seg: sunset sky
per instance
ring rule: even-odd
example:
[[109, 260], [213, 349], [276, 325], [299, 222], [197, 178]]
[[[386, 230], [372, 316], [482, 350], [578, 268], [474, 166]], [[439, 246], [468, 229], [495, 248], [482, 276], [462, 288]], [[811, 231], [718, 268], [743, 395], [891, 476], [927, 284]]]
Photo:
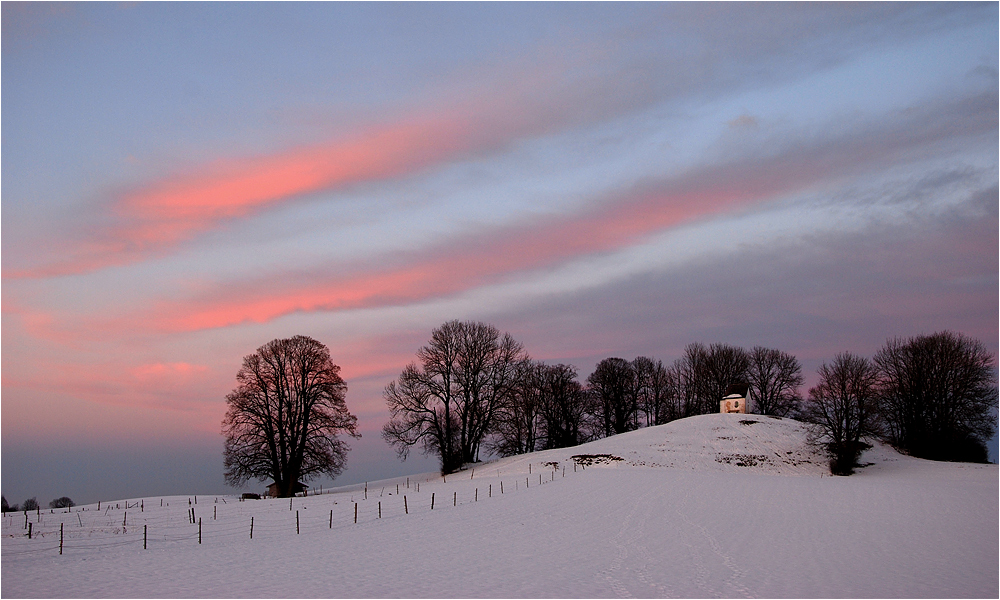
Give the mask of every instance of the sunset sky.
[[378, 436], [388, 416], [381, 394], [437, 326], [450, 319], [483, 320], [511, 333], [536, 359], [574, 364], [584, 378], [601, 358], [648, 356], [672, 363], [692, 341], [771, 346], [797, 355], [811, 384], [818, 364], [844, 350], [871, 356], [888, 338], [951, 329], [980, 339], [998, 353], [998, 4], [666, 4], [2, 3], [2, 491], [10, 502], [69, 495], [79, 502], [163, 494], [224, 493], [220, 424], [242, 357], [274, 338], [305, 334], [327, 344], [348, 385], [347, 405], [359, 418], [363, 438], [353, 442], [342, 484], [435, 469], [417, 454], [401, 464]]

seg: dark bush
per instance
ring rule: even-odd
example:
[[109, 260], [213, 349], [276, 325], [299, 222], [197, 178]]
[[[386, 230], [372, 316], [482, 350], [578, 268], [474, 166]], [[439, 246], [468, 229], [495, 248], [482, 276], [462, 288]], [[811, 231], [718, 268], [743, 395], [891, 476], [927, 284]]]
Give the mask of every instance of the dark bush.
[[829, 444], [827, 448], [831, 457], [830, 464], [830, 469], [832, 475], [845, 476], [853, 474], [855, 466], [857, 466], [859, 458], [864, 451], [873, 447], [865, 442], [844, 442], [839, 444], [833, 443]]
[[50, 501], [49, 506], [51, 509], [66, 508], [71, 507], [76, 505], [74, 501], [68, 497], [64, 496], [54, 500]]

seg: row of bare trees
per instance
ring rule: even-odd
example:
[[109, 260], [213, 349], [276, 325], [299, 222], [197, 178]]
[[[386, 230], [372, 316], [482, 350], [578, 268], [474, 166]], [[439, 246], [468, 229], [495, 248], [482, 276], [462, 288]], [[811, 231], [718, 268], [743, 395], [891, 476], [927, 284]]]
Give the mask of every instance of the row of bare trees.
[[891, 339], [870, 359], [849, 353], [839, 354], [832, 363], [820, 365], [818, 385], [811, 389], [800, 417], [819, 426], [831, 456], [831, 471], [836, 474], [851, 474], [861, 453], [867, 447], [864, 438], [880, 437], [908, 454], [928, 459], [976, 462], [987, 462], [986, 442], [995, 432], [998, 392], [994, 358], [979, 341], [948, 330], [930, 335]]
[[548, 365], [531, 359], [518, 342], [492, 325], [476, 322], [451, 321], [434, 330], [429, 343], [417, 351], [417, 358], [383, 392], [391, 416], [381, 433], [404, 460], [414, 445], [440, 458], [442, 471], [448, 473], [479, 459], [481, 449], [504, 456], [551, 448], [572, 446], [587, 441], [698, 414], [716, 412], [726, 389], [734, 382], [750, 382], [751, 395], [761, 413], [785, 416], [798, 405], [797, 388], [802, 384], [801, 367], [795, 357], [777, 350], [759, 347], [748, 350], [723, 344], [690, 344], [682, 357], [669, 366], [646, 356], [631, 361], [614, 357], [600, 361], [583, 386], [573, 365]]
[[574, 366], [533, 361], [511, 336], [483, 323], [451, 321], [433, 331], [430, 342], [383, 393], [392, 416], [381, 432], [403, 459], [415, 444], [440, 458], [443, 472], [448, 473], [479, 459], [480, 449], [503, 456], [574, 445], [590, 440], [695, 415], [719, 412], [719, 403], [733, 383], [745, 384], [752, 412], [780, 417], [790, 416], [815, 423], [832, 456], [831, 469], [837, 473], [851, 473], [868, 437], [877, 436], [914, 455], [933, 459], [986, 461], [985, 441], [992, 435], [997, 404], [996, 374], [993, 359], [981, 342], [950, 332], [890, 341], [871, 359], [844, 352], [818, 369], [819, 382], [804, 399], [798, 392], [804, 381], [801, 365], [792, 354], [765, 347], [743, 348], [725, 344], [688, 344], [682, 356], [669, 365], [645, 356], [630, 361], [612, 356], [599, 362], [582, 385]]
[[[647, 357], [626, 360], [612, 357], [600, 361], [583, 386], [573, 365], [548, 365], [531, 359], [510, 335], [484, 323], [451, 321], [434, 330], [430, 341], [384, 392], [391, 416], [381, 434], [404, 458], [415, 444], [440, 458], [445, 474], [479, 459], [481, 448], [501, 456], [567, 446], [683, 417], [715, 412], [731, 384], [744, 385], [755, 412], [776, 416], [790, 415], [815, 423], [832, 455], [831, 470], [850, 474], [865, 444], [864, 438], [878, 436], [914, 456], [941, 460], [986, 461], [986, 442], [995, 430], [997, 397], [995, 360], [980, 341], [947, 331], [906, 339], [892, 339], [871, 359], [844, 352], [818, 370], [819, 382], [804, 401], [797, 392], [803, 381], [799, 360], [783, 351], [759, 347], [749, 350], [724, 344], [690, 344], [671, 366]], [[335, 477], [345, 468], [348, 446], [338, 435], [357, 437], [356, 418], [345, 406], [346, 385], [326, 346], [305, 335], [271, 341], [244, 358], [235, 389], [226, 397], [228, 408], [224, 421], [226, 481], [237, 488], [251, 479], [273, 479], [278, 496], [292, 495], [301, 482], [322, 474]]]

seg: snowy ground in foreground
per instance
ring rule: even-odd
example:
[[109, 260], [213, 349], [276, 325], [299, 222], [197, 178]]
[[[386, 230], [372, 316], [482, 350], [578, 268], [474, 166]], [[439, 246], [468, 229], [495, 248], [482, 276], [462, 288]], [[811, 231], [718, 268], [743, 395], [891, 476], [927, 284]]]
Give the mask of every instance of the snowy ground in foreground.
[[[362, 485], [346, 487], [325, 495], [289, 500], [237, 501], [232, 497], [199, 496], [194, 515], [202, 520], [202, 544], [187, 516], [189, 496], [142, 499], [142, 512], [133, 499], [74, 508], [72, 513], [29, 515], [35, 536], [26, 540], [23, 513], [2, 519], [2, 596], [14, 597], [754, 597], [998, 597], [998, 466], [938, 463], [902, 456], [880, 445], [862, 459], [874, 463], [851, 477], [825, 477], [824, 461], [807, 444], [801, 424], [751, 415], [705, 415], [561, 450], [546, 451], [485, 464], [442, 480], [438, 475], [395, 479], [369, 484], [366, 501]], [[574, 470], [571, 455], [610, 454], [624, 459]], [[64, 555], [58, 555], [60, 522], [64, 523]], [[148, 550], [142, 550], [143, 525], [148, 528]]]

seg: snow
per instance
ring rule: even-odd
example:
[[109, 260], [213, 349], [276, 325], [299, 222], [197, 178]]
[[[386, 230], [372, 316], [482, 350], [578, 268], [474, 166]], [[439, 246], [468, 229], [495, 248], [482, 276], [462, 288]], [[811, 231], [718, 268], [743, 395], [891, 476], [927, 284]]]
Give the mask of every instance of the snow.
[[[801, 423], [752, 415], [719, 415], [693, 417], [567, 449], [546, 451], [481, 464], [443, 480], [438, 474], [392, 479], [367, 485], [342, 487], [318, 496], [285, 500], [238, 501], [235, 497], [198, 496], [194, 515], [202, 520], [202, 544], [198, 543], [198, 525], [188, 522], [189, 495], [162, 498], [128, 499], [31, 516], [33, 539], [26, 539], [23, 512], [2, 519], [2, 596], [7, 597], [958, 597], [998, 597], [998, 466], [932, 462], [903, 456], [879, 444], [862, 458], [871, 464], [850, 477], [831, 477]], [[586, 454], [618, 457], [575, 468], [571, 456]], [[59, 523], [64, 523], [64, 554], [59, 556]], [[148, 528], [148, 550], [142, 550], [143, 526]]]

